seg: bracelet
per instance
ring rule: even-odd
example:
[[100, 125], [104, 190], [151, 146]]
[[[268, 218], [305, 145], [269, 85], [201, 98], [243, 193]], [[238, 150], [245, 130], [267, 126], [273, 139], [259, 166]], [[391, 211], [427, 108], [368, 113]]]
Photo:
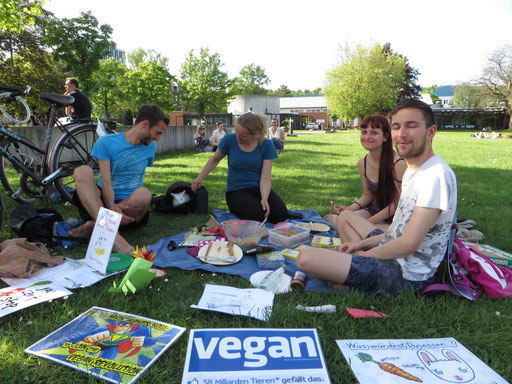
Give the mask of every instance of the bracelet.
[[354, 204], [357, 204], [359, 207], [359, 209], [362, 209], [362, 207], [358, 201], [354, 201]]
[[108, 209], [109, 209], [116, 204], [114, 203], [116, 202], [112, 202], [110, 203], [105, 207]]

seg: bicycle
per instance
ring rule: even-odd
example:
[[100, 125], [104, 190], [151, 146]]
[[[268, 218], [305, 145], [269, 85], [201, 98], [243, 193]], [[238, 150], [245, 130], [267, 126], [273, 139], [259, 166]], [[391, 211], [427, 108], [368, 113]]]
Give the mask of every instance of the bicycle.
[[[50, 94], [41, 94], [40, 98], [51, 103], [51, 107], [44, 146], [40, 148], [29, 140], [12, 132], [8, 125], [0, 127], [0, 180], [8, 195], [19, 203], [30, 203], [37, 199], [41, 200], [47, 198], [50, 205], [57, 189], [64, 201], [72, 202], [72, 195], [74, 188], [73, 172], [75, 168], [81, 165], [89, 165], [97, 174], [99, 170], [98, 161], [89, 155], [100, 134], [110, 134], [115, 132], [110, 126], [116, 122], [85, 119], [75, 120], [65, 124], [61, 123], [57, 117], [57, 110], [74, 102], [73, 96]], [[0, 100], [5, 103], [18, 102], [24, 106], [27, 115], [25, 119], [17, 119], [12, 116], [0, 105], [0, 109], [8, 119], [16, 124], [21, 124], [30, 120], [30, 108], [21, 96], [31, 91], [29, 86], [24, 92], [18, 87], [0, 85], [0, 91], [7, 91], [0, 94]], [[61, 134], [51, 146], [52, 131], [55, 127], [60, 128]], [[20, 174], [19, 181], [15, 182], [16, 176], [11, 175], [14, 171]]]

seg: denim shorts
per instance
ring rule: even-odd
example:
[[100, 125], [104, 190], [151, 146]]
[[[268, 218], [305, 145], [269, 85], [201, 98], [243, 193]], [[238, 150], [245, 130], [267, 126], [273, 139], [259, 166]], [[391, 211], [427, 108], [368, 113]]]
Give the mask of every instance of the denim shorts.
[[352, 254], [351, 266], [347, 278], [344, 283], [362, 292], [370, 294], [389, 294], [394, 296], [402, 292], [412, 291], [413, 292], [420, 292], [427, 286], [436, 282], [435, 275], [425, 281], [411, 281], [403, 278], [400, 264], [395, 259], [387, 260], [379, 259]]
[[376, 228], [370, 232], [365, 238], [365, 239], [379, 235], [385, 232], [383, 230], [379, 228]]

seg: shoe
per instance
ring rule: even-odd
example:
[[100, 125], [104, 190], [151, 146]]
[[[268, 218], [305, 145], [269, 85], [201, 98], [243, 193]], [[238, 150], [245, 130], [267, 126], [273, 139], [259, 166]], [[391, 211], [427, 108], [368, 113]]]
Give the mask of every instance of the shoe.
[[476, 226], [476, 222], [472, 220], [465, 220], [461, 222], [458, 222], [457, 224], [458, 228], [462, 228], [471, 229], [475, 227]]

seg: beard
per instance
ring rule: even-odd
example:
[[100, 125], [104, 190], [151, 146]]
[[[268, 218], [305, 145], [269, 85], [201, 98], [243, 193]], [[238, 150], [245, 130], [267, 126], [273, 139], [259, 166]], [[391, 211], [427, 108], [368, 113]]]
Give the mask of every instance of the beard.
[[427, 138], [427, 134], [426, 133], [419, 147], [414, 147], [414, 145], [411, 149], [407, 150], [404, 150], [400, 149], [395, 143], [395, 148], [399, 156], [405, 159], [413, 158], [421, 156], [424, 153], [426, 145]]

